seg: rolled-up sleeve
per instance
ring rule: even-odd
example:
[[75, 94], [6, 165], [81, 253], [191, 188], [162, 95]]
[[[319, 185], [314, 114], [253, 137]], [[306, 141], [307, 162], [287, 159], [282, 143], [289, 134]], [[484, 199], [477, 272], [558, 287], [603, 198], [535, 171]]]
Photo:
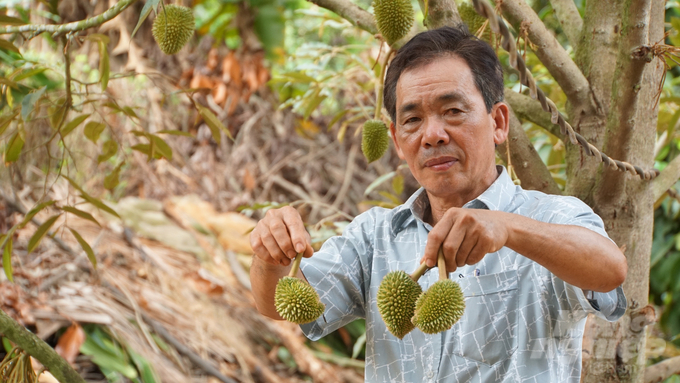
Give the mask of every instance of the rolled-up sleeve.
[[[607, 292], [597, 292], [585, 290], [567, 283], [552, 274], [552, 281], [556, 294], [562, 301], [560, 305], [577, 310], [582, 309], [584, 314], [592, 313], [599, 317], [608, 321], [615, 321], [622, 317], [626, 310], [627, 301], [621, 286]], [[560, 196], [551, 202], [551, 206], [559, 206], [550, 210], [543, 218], [543, 222], [580, 226], [591, 230], [611, 240], [605, 230], [603, 221], [590, 207], [580, 200], [574, 197], [566, 197]]]
[[369, 235], [370, 231], [366, 230], [374, 220], [369, 211], [359, 216], [345, 228], [342, 236], [329, 238], [323, 245], [311, 258], [302, 260], [301, 271], [309, 283], [319, 294], [321, 302], [326, 305], [325, 313], [315, 321], [300, 326], [304, 333], [309, 339], [316, 340], [357, 319], [365, 317], [365, 271], [370, 270], [369, 259], [366, 255], [372, 253], [372, 244]]

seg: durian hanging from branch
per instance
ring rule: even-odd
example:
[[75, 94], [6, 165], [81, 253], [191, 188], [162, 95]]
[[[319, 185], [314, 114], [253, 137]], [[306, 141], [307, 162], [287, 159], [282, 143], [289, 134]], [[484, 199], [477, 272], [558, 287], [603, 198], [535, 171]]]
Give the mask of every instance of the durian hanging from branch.
[[387, 66], [391, 55], [393, 51], [388, 48], [381, 63], [380, 74], [376, 84], [376, 100], [374, 118], [365, 122], [362, 127], [362, 142], [361, 149], [368, 162], [370, 163], [379, 159], [388, 151], [390, 140], [387, 127], [381, 118], [382, 112], [383, 98], [384, 80]]
[[373, 0], [374, 13], [377, 27], [384, 40], [391, 46], [396, 42], [407, 35], [414, 23], [414, 10], [410, 0]]
[[175, 54], [180, 51], [193, 35], [195, 27], [195, 21], [192, 10], [186, 7], [171, 4], [169, 5], [163, 5], [156, 18], [153, 23], [152, 32], [155, 39], [161, 50], [166, 54], [170, 55]]

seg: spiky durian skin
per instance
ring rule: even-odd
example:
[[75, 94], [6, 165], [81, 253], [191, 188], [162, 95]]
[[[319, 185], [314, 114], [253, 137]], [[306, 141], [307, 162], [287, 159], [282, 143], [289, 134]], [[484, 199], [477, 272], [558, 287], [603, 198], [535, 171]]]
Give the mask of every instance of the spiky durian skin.
[[320, 302], [317, 292], [308, 284], [297, 278], [286, 276], [279, 280], [275, 292], [275, 307], [280, 316], [286, 320], [298, 324], [303, 324], [311, 322], [315, 320], [322, 315], [325, 309], [325, 305]]
[[404, 271], [394, 271], [387, 274], [382, 280], [377, 293], [377, 304], [379, 312], [385, 323], [388, 330], [400, 340], [414, 328], [411, 318], [414, 314], [415, 306], [416, 301], [422, 292], [420, 285], [416, 282]]
[[460, 319], [463, 314], [465, 307], [464, 297], [461, 289], [458, 283], [448, 279], [439, 281], [434, 284], [425, 292], [420, 296], [416, 302], [415, 312], [412, 321], [415, 326], [425, 333], [432, 334], [438, 333], [447, 330]]
[[153, 24], [152, 33], [161, 50], [166, 54], [171, 55], [179, 52], [192, 36], [195, 28], [195, 20], [191, 9], [183, 6], [171, 5], [165, 5], [165, 7], [160, 9]]
[[414, 19], [414, 10], [410, 0], [373, 0], [374, 13], [378, 30], [386, 41], [390, 45], [407, 35], [413, 25]]
[[390, 140], [387, 127], [384, 122], [377, 120], [368, 120], [363, 124], [362, 139], [362, 151], [369, 163], [370, 163], [382, 157], [388, 149]]
[[[458, 4], [458, 10], [461, 18], [463, 22], [467, 25], [469, 30], [472, 34], [476, 34], [477, 32], [487, 20], [486, 18], [478, 14], [475, 9], [473, 5], [463, 2]], [[480, 38], [493, 46], [494, 36], [489, 26], [487, 25], [484, 30]]]

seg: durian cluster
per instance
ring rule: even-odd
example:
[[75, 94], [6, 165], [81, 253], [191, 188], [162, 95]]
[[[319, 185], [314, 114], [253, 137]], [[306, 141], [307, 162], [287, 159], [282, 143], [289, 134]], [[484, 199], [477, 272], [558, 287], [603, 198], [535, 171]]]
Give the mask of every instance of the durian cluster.
[[161, 50], [166, 54], [171, 55], [180, 51], [183, 46], [187, 43], [193, 34], [195, 27], [195, 22], [192, 10], [185, 6], [172, 5], [166, 5], [160, 9], [157, 16], [154, 21], [152, 29], [152, 33]]
[[449, 329], [462, 317], [465, 307], [464, 296], [458, 283], [447, 278], [441, 279], [432, 285], [427, 291], [423, 292], [417, 281], [421, 273], [416, 272], [414, 278], [402, 271], [394, 271], [387, 274], [379, 286], [377, 297], [377, 306], [387, 328], [392, 334], [401, 339], [416, 327], [428, 334], [435, 334]]

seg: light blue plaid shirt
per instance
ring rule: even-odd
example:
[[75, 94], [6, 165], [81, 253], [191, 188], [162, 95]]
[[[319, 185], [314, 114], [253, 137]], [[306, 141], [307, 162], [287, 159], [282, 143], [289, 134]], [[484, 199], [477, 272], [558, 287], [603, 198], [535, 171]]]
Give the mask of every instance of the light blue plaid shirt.
[[[330, 238], [313, 257], [302, 261], [301, 270], [309, 282], [319, 293], [327, 311], [317, 321], [300, 326], [310, 339], [316, 340], [358, 318], [366, 318], [366, 360], [365, 381], [373, 382], [576, 382], [580, 380], [582, 338], [587, 314], [592, 313], [611, 322], [620, 318], [626, 310], [626, 299], [620, 287], [608, 293], [586, 292], [559, 279], [544, 267], [506, 247], [495, 253], [487, 254], [479, 264], [459, 268], [449, 276], [462, 286], [467, 307], [463, 316], [450, 330], [430, 336], [416, 329], [400, 340], [388, 331], [377, 309], [376, 296], [380, 282], [388, 272], [396, 270], [415, 271], [423, 254], [431, 226], [421, 220], [430, 203], [424, 189], [420, 189], [404, 204], [394, 209], [374, 208], [356, 217], [341, 236]], [[602, 220], [586, 205], [576, 198], [525, 190], [514, 184], [504, 168], [499, 167], [500, 176], [485, 192], [463, 207], [511, 212], [543, 222], [583, 226], [607, 237]], [[424, 291], [438, 280], [437, 270], [426, 273], [419, 281]]]

